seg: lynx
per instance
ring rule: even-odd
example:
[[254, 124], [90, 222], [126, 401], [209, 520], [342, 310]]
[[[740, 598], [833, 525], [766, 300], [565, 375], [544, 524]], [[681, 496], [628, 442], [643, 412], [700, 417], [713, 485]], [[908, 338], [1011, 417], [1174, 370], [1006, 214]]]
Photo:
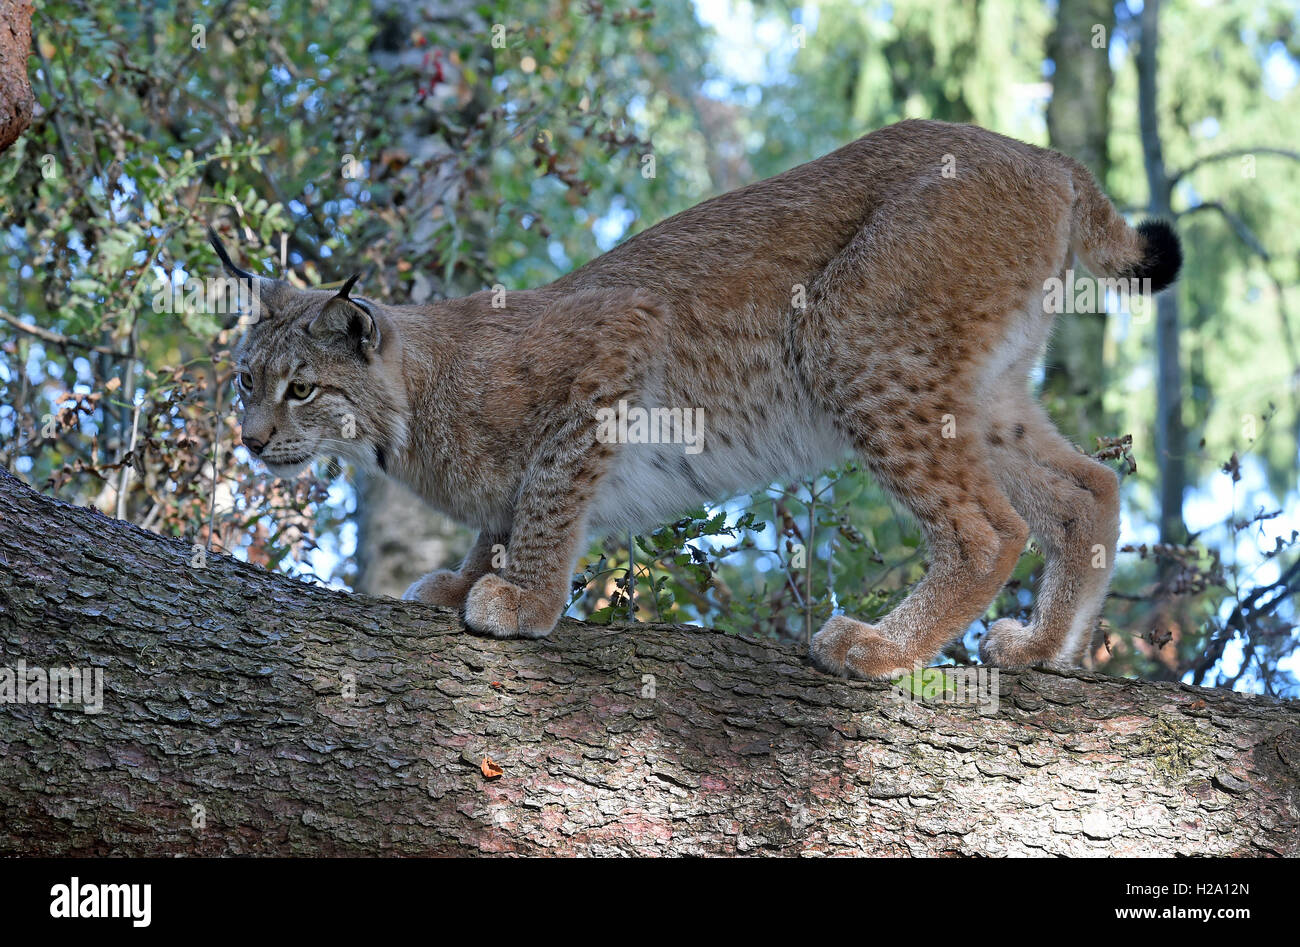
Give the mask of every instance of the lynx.
[[[870, 624], [842, 615], [831, 617], [811, 641], [811, 659], [827, 672], [875, 679], [928, 660], [988, 609], [1033, 534], [1047, 559], [1032, 621], [998, 620], [980, 642], [986, 663], [1076, 666], [1084, 657], [1111, 575], [1119, 523], [1117, 475], [1063, 439], [1030, 392], [1029, 373], [1048, 343], [1052, 320], [1043, 287], [1064, 277], [1076, 253], [1097, 276], [1143, 281], [1148, 293], [1170, 285], [1182, 264], [1178, 239], [1163, 221], [1129, 227], [1082, 165], [1063, 155], [969, 126], [909, 120], [874, 132], [824, 157], [678, 213], [541, 289], [483, 293], [421, 305], [391, 305], [351, 294], [355, 276], [337, 292], [299, 289], [239, 270], [212, 235], [226, 270], [255, 289], [260, 311], [236, 351], [243, 442], [276, 476], [293, 477], [317, 454], [335, 454], [398, 479], [438, 509], [479, 531], [460, 569], [433, 572], [412, 585], [405, 598], [460, 610], [469, 629], [500, 637], [541, 637], [551, 632], [565, 607], [573, 568], [591, 534], [652, 528], [695, 506], [856, 457], [924, 531], [930, 559], [926, 576], [889, 615]], [[634, 438], [610, 418], [634, 410], [700, 420], [694, 451], [670, 437]]]

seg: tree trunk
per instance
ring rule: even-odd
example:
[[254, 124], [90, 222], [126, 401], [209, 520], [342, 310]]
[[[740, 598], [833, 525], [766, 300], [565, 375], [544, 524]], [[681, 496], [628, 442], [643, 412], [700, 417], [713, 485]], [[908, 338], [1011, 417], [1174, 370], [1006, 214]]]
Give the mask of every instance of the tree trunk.
[[[1109, 172], [1108, 140], [1110, 128], [1109, 97], [1113, 79], [1107, 51], [1115, 26], [1114, 0], [1059, 0], [1056, 25], [1048, 41], [1047, 55], [1054, 63], [1052, 94], [1046, 111], [1050, 146], [1083, 162], [1104, 185]], [[1102, 310], [1095, 313], [1077, 313], [1059, 317], [1045, 363], [1044, 392], [1064, 430], [1085, 445], [1092, 445], [1094, 436], [1118, 433], [1110, 429], [1103, 406], [1103, 394], [1107, 388], [1105, 362], [1106, 312]], [[1104, 42], [1094, 46], [1094, 27], [1104, 28]]]
[[381, 474], [359, 476], [357, 508], [357, 577], [352, 587], [363, 594], [399, 597], [417, 579], [434, 569], [456, 565], [468, 550], [470, 532], [433, 509], [405, 486]]
[[[1181, 544], [1188, 540], [1183, 514], [1183, 502], [1187, 484], [1186, 435], [1182, 417], [1182, 383], [1179, 326], [1180, 318], [1177, 289], [1160, 294], [1156, 303], [1157, 404], [1155, 439], [1158, 466], [1159, 514], [1159, 538], [1162, 543]], [[1149, 210], [1151, 216], [1173, 222], [1172, 186], [1164, 160], [1158, 117], [1158, 29], [1160, 0], [1147, 0], [1140, 15], [1141, 38], [1137, 58], [1139, 93], [1139, 117], [1144, 160], [1149, 189]], [[1175, 563], [1164, 561], [1161, 568], [1167, 573], [1175, 568]]]
[[[415, 580], [434, 569], [455, 565], [468, 549], [472, 534], [426, 504], [403, 486], [381, 475], [359, 474], [355, 590], [366, 594], [398, 596]], [[419, 69], [430, 48], [416, 42], [416, 36], [482, 36], [486, 33], [472, 0], [450, 0], [434, 4], [412, 0], [381, 0], [373, 6], [375, 21], [381, 27], [370, 47], [371, 58], [386, 74]], [[452, 149], [437, 131], [436, 113], [414, 95], [387, 111], [395, 145], [421, 163]], [[454, 161], [446, 164], [445, 175], [427, 175], [424, 188], [406, 195], [407, 205], [432, 207], [435, 202], [454, 206], [460, 193]], [[415, 234], [416, 240], [430, 240], [435, 224], [431, 215]], [[486, 246], [487, 236], [476, 232], [467, 234], [468, 241]], [[480, 289], [481, 285], [458, 287], [467, 293]], [[433, 292], [443, 295], [440, 283]]]
[[31, 25], [33, 8], [29, 0], [0, 0], [0, 153], [8, 148], [26, 129], [31, 122], [35, 100], [28, 76], [27, 65], [31, 50]]
[[[446, 610], [331, 591], [213, 554], [203, 564], [189, 545], [41, 496], [0, 470], [0, 669], [99, 668], [104, 674], [102, 713], [34, 701], [0, 704], [0, 855], [632, 853], [643, 854], [1300, 854], [1300, 713], [1292, 702], [1185, 686], [1024, 670], [999, 673], [996, 710], [906, 701], [888, 684], [851, 683], [816, 673], [796, 650], [698, 628], [640, 624], [635, 631], [565, 622], [544, 641], [502, 641], [471, 636]], [[484, 756], [501, 766], [503, 776], [486, 778]]]

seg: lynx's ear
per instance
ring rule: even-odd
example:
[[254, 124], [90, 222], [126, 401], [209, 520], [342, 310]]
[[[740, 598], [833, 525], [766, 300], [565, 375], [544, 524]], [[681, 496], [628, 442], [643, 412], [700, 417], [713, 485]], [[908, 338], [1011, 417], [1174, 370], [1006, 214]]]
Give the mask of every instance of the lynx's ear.
[[350, 298], [348, 294], [359, 277], [354, 275], [343, 286], [337, 295], [325, 303], [321, 311], [307, 326], [307, 331], [312, 337], [325, 341], [332, 339], [345, 339], [362, 354], [367, 356], [377, 348], [380, 342], [380, 332], [372, 313], [364, 303]]

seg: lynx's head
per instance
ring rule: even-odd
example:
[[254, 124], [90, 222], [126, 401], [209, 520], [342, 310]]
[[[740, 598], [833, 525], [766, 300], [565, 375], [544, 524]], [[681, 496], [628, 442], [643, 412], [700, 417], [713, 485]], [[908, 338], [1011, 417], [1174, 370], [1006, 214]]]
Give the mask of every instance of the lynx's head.
[[401, 373], [400, 346], [393, 323], [381, 305], [349, 295], [357, 278], [349, 279], [339, 291], [301, 290], [283, 281], [255, 276], [234, 266], [215, 233], [212, 241], [230, 277], [246, 282], [252, 305], [244, 320], [247, 330], [234, 351], [235, 383], [242, 407], [241, 440], [252, 455], [264, 462], [272, 474], [286, 478], [298, 475], [317, 455], [341, 456], [366, 469], [385, 469], [389, 459], [405, 445], [406, 395]]

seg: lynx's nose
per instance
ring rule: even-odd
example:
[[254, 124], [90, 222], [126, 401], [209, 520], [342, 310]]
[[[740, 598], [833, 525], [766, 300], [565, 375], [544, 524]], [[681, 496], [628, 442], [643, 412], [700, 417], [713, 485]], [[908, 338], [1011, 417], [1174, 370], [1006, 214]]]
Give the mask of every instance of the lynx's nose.
[[247, 434], [241, 434], [241, 443], [255, 456], [260, 456], [266, 445], [266, 441]]

